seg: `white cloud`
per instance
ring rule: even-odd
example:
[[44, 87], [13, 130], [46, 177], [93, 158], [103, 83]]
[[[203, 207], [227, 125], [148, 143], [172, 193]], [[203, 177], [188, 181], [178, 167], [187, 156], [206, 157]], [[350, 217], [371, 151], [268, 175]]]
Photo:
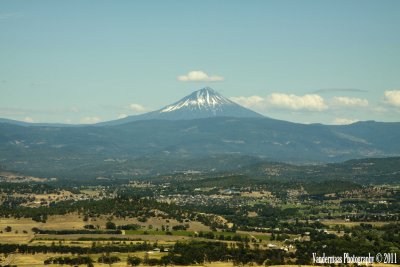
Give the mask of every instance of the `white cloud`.
[[24, 122], [33, 123], [34, 121], [35, 120], [31, 117], [28, 116], [23, 119]]
[[212, 75], [210, 76], [206, 73], [203, 71], [199, 70], [197, 71], [191, 71], [189, 72], [185, 75], [178, 76], [177, 79], [180, 81], [186, 82], [189, 81], [199, 81], [208, 82], [223, 81], [224, 79], [224, 77], [216, 75]]
[[276, 107], [281, 108], [293, 110], [302, 110], [317, 111], [321, 111], [327, 109], [328, 107], [323, 98], [316, 94], [308, 94], [301, 96], [291, 94], [277, 93], [273, 93], [267, 96], [266, 100], [268, 104]]
[[129, 115], [125, 114], [121, 113], [123, 114], [119, 114], [118, 117], [118, 119], [122, 119], [127, 117]]
[[341, 118], [337, 118], [333, 120], [332, 124], [337, 125], [346, 125], [354, 123], [360, 121], [357, 119], [353, 119]]
[[96, 116], [92, 116], [94, 117], [85, 117], [80, 120], [81, 123], [86, 124], [91, 124], [98, 123], [101, 119], [98, 117]]
[[250, 108], [262, 107], [265, 103], [265, 99], [259, 96], [255, 95], [254, 96], [244, 97], [246, 96], [233, 97], [229, 98], [233, 101], [245, 107]]
[[301, 96], [291, 94], [279, 93], [273, 93], [264, 97], [258, 96], [256, 95], [247, 97], [243, 96], [235, 97], [231, 97], [230, 99], [235, 102], [248, 108], [251, 108], [259, 110], [268, 109], [285, 109], [299, 111], [297, 110], [316, 111], [320, 111], [328, 109], [328, 105], [322, 97], [316, 94], [308, 94]]
[[335, 105], [346, 106], [361, 107], [365, 107], [369, 105], [369, 104], [368, 100], [360, 98], [342, 97], [336, 97], [336, 96], [332, 98], [332, 104]]
[[398, 107], [400, 107], [400, 90], [389, 90], [384, 92], [384, 101], [390, 105]]
[[133, 111], [138, 113], [141, 112], [145, 112], [147, 109], [143, 106], [139, 104], [133, 103], [131, 104], [130, 104], [129, 108]]

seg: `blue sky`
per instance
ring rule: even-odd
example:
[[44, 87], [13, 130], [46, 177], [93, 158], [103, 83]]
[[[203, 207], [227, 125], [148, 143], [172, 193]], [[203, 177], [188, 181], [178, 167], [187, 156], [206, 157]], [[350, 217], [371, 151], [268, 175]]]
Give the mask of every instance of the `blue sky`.
[[[400, 1], [165, 1], [39, 1], [0, 0], [0, 117], [37, 122], [88, 123], [114, 119], [160, 108], [177, 100], [195, 90], [209, 86], [235, 101], [270, 117], [304, 123], [341, 124], [359, 120], [400, 121]], [[179, 78], [197, 70], [184, 80]]]

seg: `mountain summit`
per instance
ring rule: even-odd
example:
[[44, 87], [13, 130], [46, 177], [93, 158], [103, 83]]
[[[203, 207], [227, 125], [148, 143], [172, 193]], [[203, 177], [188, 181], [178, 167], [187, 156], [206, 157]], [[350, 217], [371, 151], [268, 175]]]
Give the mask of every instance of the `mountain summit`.
[[218, 111], [222, 111], [226, 105], [230, 106], [236, 104], [231, 101], [218, 93], [211, 88], [206, 87], [196, 91], [185, 97], [177, 102], [166, 107], [160, 110], [161, 113], [170, 112], [176, 111], [180, 109], [185, 109], [191, 111], [209, 111], [216, 115]]
[[228, 99], [209, 87], [204, 88], [196, 91], [176, 102], [161, 109], [155, 112], [167, 119], [189, 119], [213, 117], [262, 117], [262, 115], [243, 107]]
[[190, 94], [175, 103], [168, 105], [158, 110], [140, 115], [130, 116], [126, 118], [118, 120], [101, 123], [97, 125], [112, 125], [121, 124], [133, 121], [154, 119], [171, 120], [186, 120], [203, 118], [220, 117], [257, 118], [263, 117], [262, 115], [253, 111], [243, 107], [223, 96], [211, 88], [209, 87], [205, 87]]

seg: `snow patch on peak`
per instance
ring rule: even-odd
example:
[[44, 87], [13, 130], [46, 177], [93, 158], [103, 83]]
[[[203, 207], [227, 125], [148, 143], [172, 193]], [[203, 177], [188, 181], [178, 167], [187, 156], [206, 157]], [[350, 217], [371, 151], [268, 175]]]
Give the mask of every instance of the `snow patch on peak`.
[[160, 113], [169, 112], [184, 108], [191, 110], [209, 110], [213, 111], [220, 110], [223, 105], [235, 105], [232, 101], [222, 96], [212, 89], [208, 87], [196, 91], [184, 98], [179, 101], [160, 110]]

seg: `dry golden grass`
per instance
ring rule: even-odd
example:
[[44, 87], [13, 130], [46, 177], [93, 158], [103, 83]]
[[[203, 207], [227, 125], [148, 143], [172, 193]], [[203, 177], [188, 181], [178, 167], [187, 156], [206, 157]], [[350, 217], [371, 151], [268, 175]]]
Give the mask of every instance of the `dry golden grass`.
[[[46, 223], [42, 223], [36, 222], [28, 218], [14, 219], [16, 218], [0, 218], [0, 230], [4, 230], [5, 226], [11, 226], [13, 230], [18, 230], [18, 232], [22, 232], [24, 230], [30, 233], [32, 228], [35, 227], [48, 230], [63, 230], [67, 229], [71, 230], [76, 229], [84, 229], [84, 225], [91, 224], [99, 227], [99, 229], [105, 229], [105, 225], [110, 218], [110, 216], [102, 215], [96, 218], [90, 218], [88, 222], [83, 222], [83, 215], [76, 213], [70, 213], [72, 214], [49, 216]], [[161, 230], [162, 225], [171, 227], [177, 225], [182, 225], [177, 220], [171, 219], [165, 219], [157, 217], [152, 217], [146, 222], [140, 222], [135, 218], [112, 218], [112, 221], [118, 225], [135, 224], [141, 225], [143, 228], [147, 228], [151, 225], [153, 229], [159, 228]], [[189, 226], [189, 231], [208, 231], [210, 228], [199, 222], [188, 222]], [[1, 240], [1, 234], [0, 236], [0, 242]]]
[[84, 225], [86, 224], [83, 220], [78, 214], [72, 213], [73, 214], [61, 215], [49, 216], [49, 217], [46, 223], [42, 224], [40, 228], [43, 229], [54, 230], [75, 229], [84, 229]]
[[272, 195], [272, 193], [267, 191], [259, 192], [261, 191], [252, 191], [254, 192], [249, 193], [251, 192], [242, 192], [240, 195], [243, 197], [251, 197], [256, 198], [271, 197]]
[[[51, 242], [53, 241], [58, 242], [58, 240], [68, 240], [70, 241], [77, 240], [80, 238], [90, 238], [95, 240], [92, 241], [97, 241], [94, 239], [108, 238], [117, 237], [117, 238], [126, 239], [126, 242], [131, 241], [135, 242], [140, 241], [149, 241], [154, 242], [158, 241], [165, 242], [170, 242], [175, 243], [176, 241], [180, 241], [189, 239], [190, 237], [185, 236], [163, 235], [119, 235], [97, 234], [82, 234], [60, 235], [45, 234], [41, 235], [36, 235], [37, 239], [33, 242], [49, 241]], [[48, 239], [46, 240], [39, 240], [41, 239]], [[111, 240], [105, 240], [108, 241], [113, 241]]]
[[27, 176], [13, 172], [7, 171], [0, 171], [0, 176], [2, 176], [5, 180], [7, 182], [12, 182], [16, 183], [21, 182], [44, 182], [49, 180], [46, 178], [35, 177], [31, 176]]
[[[28, 218], [14, 219], [16, 218], [0, 218], [0, 230], [4, 231], [0, 235], [0, 243], [16, 243], [21, 244], [28, 243], [35, 236], [31, 229], [35, 227], [47, 230], [73, 230], [84, 229], [84, 225], [89, 224], [98, 225], [100, 229], [104, 229], [109, 216], [101, 216], [97, 218], [91, 219], [87, 222], [83, 222], [83, 216], [77, 213], [70, 213], [72, 214], [63, 215], [49, 216], [49, 217], [46, 223], [42, 223], [36, 222]], [[101, 238], [118, 237], [138, 240], [138, 239], [150, 241], [173, 242], [186, 239], [188, 237], [176, 236], [163, 236], [141, 235], [130, 236], [118, 235], [36, 235], [39, 237], [58, 239], [75, 240], [81, 237]], [[154, 217], [144, 223], [137, 220], [137, 218], [128, 218], [124, 219], [116, 218], [111, 219], [118, 225], [138, 224], [148, 229], [151, 224], [151, 229], [161, 229], [162, 225], [170, 227], [181, 224], [177, 220], [169, 219], [170, 220]], [[209, 231], [208, 227], [199, 222], [189, 222], [189, 231]], [[12, 231], [7, 233], [4, 229], [8, 226], [12, 227]]]
[[257, 217], [258, 216], [257, 212], [251, 211], [247, 213], [249, 214], [246, 216], [251, 217]]
[[[165, 219], [158, 217], [151, 217], [145, 222], [141, 222], [136, 218], [112, 218], [112, 221], [118, 225], [135, 224], [141, 225], [142, 227], [147, 228], [151, 225], [152, 229], [161, 229], [162, 225], [166, 226], [169, 225], [170, 227], [187, 223], [181, 223], [174, 219]], [[102, 215], [96, 218], [91, 218], [86, 224], [92, 224], [96, 226], [99, 225], [100, 229], [104, 229], [107, 221], [109, 220], [110, 216]], [[210, 227], [208, 227], [203, 224], [199, 222], [188, 222], [190, 228], [187, 230], [192, 231], [208, 231]], [[82, 222], [82, 217], [80, 219]]]
[[[4, 231], [0, 235], [0, 243], [26, 243], [33, 238], [33, 234], [31, 230], [34, 227], [38, 227], [40, 224], [29, 219], [21, 218], [22, 219], [4, 218], [0, 218], [0, 230]], [[12, 227], [12, 231], [6, 233], [4, 229], [8, 226]], [[24, 230], [28, 233], [23, 233]]]

